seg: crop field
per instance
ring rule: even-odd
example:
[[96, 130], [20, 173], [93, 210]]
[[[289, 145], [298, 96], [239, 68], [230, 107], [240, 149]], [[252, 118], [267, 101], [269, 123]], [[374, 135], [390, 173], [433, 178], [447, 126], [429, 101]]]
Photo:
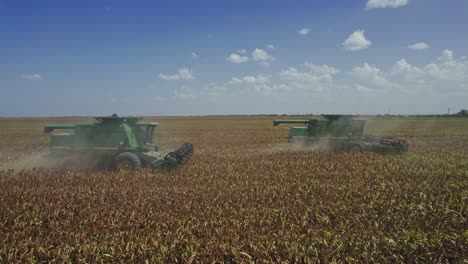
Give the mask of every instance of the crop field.
[[160, 143], [164, 150], [174, 149], [186, 141], [194, 144], [195, 154], [185, 167], [171, 173], [143, 171], [127, 173], [87, 169], [75, 170], [37, 168], [36, 158], [47, 151], [48, 135], [42, 134], [42, 125], [49, 123], [65, 123], [86, 121], [91, 119], [70, 118], [0, 119], [0, 262], [107, 262], [183, 262], [316, 262], [467, 263], [468, 253], [468, 119], [458, 118], [442, 119], [369, 119], [366, 126], [366, 134], [392, 136], [408, 140], [411, 151], [402, 155], [384, 155], [371, 153], [353, 154], [323, 151], [287, 143], [288, 126], [272, 127], [273, 117], [240, 117], [177, 117], [147, 118], [160, 123]]

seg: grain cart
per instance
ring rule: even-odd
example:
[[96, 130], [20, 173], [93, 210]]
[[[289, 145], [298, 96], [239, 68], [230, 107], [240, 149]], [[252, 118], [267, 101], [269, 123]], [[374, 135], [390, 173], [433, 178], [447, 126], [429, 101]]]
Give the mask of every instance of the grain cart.
[[326, 142], [327, 147], [333, 150], [356, 152], [370, 151], [382, 153], [390, 153], [388, 152], [399, 153], [406, 152], [409, 147], [408, 143], [402, 140], [363, 135], [365, 120], [354, 120], [351, 115], [323, 115], [323, 118], [304, 120], [273, 120], [273, 126], [277, 126], [281, 124], [304, 124], [307, 126], [293, 127], [289, 127], [288, 142], [302, 142], [311, 144], [315, 144], [319, 142]]
[[158, 133], [158, 123], [146, 122], [141, 122], [142, 118], [132, 117], [119, 117], [115, 115], [108, 117], [95, 117], [97, 122], [73, 124], [66, 124], [46, 125], [44, 128], [44, 133], [49, 133], [57, 129], [72, 130], [72, 132], [66, 133], [58, 133], [51, 135], [49, 148], [51, 157], [58, 158], [77, 163], [80, 163], [84, 159], [88, 161], [93, 161], [92, 165], [101, 168], [111, 168], [119, 170], [135, 170], [144, 167], [156, 169], [173, 169], [183, 164], [190, 158], [193, 153], [193, 146], [189, 143], [185, 143], [178, 149], [163, 155], [159, 152], [160, 150], [157, 139]]

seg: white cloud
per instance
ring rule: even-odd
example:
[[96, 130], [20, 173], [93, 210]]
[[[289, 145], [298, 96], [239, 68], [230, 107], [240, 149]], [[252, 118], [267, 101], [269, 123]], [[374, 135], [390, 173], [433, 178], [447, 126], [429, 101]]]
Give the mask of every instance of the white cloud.
[[267, 76], [260, 74], [256, 76], [247, 75], [243, 77], [237, 78], [239, 77], [235, 77], [231, 79], [230, 84], [238, 85], [241, 84], [262, 84], [269, 83], [271, 80], [271, 76]]
[[395, 83], [395, 87], [403, 91], [413, 93], [418, 90], [422, 90], [426, 86], [429, 84], [429, 80], [427, 80], [427, 75], [424, 70], [418, 67], [412, 65], [407, 62], [406, 59], [402, 59], [395, 63], [388, 75], [391, 80]]
[[419, 68], [410, 64], [404, 58], [396, 62], [392, 68], [391, 73], [393, 75], [397, 75], [405, 73], [412, 73], [412, 75], [417, 74], [422, 74], [423, 72], [424, 71]]
[[352, 78], [351, 82], [355, 85], [359, 85], [367, 87], [371, 90], [378, 90], [397, 91], [409, 93], [430, 93], [434, 94], [445, 93], [451, 91], [463, 91], [468, 92], [465, 85], [468, 83], [468, 60], [462, 57], [458, 59], [455, 58], [452, 50], [444, 50], [441, 56], [434, 62], [421, 67], [413, 66], [405, 59], [401, 59], [394, 64], [390, 71], [385, 72], [375, 66], [366, 63], [360, 67], [356, 67], [349, 73]]
[[334, 75], [340, 72], [341, 71], [333, 67], [326, 65], [316, 65], [309, 62], [307, 62], [303, 64], [305, 66], [311, 70], [311, 72], [318, 74], [330, 75]]
[[369, 87], [372, 89], [378, 89], [391, 88], [393, 84], [389, 81], [388, 81], [383, 72], [377, 67], [373, 65], [369, 65], [368, 63], [364, 63], [364, 65], [355, 67], [350, 73], [351, 76], [356, 83], [362, 86]]
[[193, 52], [191, 53], [192, 59], [196, 59], [200, 58], [199, 54], [195, 52]]
[[408, 63], [406, 59], [402, 59], [397, 62], [396, 62], [392, 68], [391, 73], [392, 76], [405, 76], [405, 79], [412, 79], [419, 78], [423, 77], [424, 73], [425, 72], [421, 69]]
[[[307, 62], [298, 67], [288, 67], [273, 75], [261, 74], [250, 74], [240, 77], [235, 77], [228, 81], [223, 88], [207, 92], [205, 94], [225, 95], [228, 91], [230, 96], [240, 96], [246, 93], [253, 96], [275, 96], [282, 97], [292, 93], [299, 98], [321, 96], [340, 102], [340, 99], [332, 99], [337, 96], [349, 96], [357, 100], [362, 96], [372, 95], [384, 98], [396, 98], [396, 96], [413, 96], [413, 100], [418, 100], [417, 95], [431, 94], [435, 96], [446, 96], [454, 92], [468, 94], [468, 60], [465, 56], [457, 58], [452, 50], [444, 50], [441, 55], [432, 62], [426, 65], [417, 66], [413, 65], [405, 59], [401, 59], [388, 69], [384, 69], [369, 63], [364, 63], [349, 70], [343, 75], [341, 70], [328, 65], [319, 65]], [[382, 99], [379, 104], [388, 104], [387, 99]], [[375, 107], [380, 107], [377, 103]]]
[[188, 102], [190, 98], [199, 106], [206, 106], [211, 111], [227, 106], [234, 107], [242, 104], [240, 111], [247, 113], [257, 112], [292, 113], [303, 113], [309, 111], [324, 112], [379, 113], [389, 108], [400, 113], [436, 113], [444, 111], [449, 107], [453, 109], [463, 107], [468, 97], [468, 58], [459, 56], [450, 50], [445, 50], [429, 64], [414, 65], [407, 59], [400, 59], [387, 69], [370, 63], [363, 63], [346, 70], [324, 65], [307, 62], [301, 65], [293, 65], [275, 73], [253, 73], [231, 78], [220, 84], [208, 84], [190, 89], [181, 86], [174, 90], [173, 99]]
[[409, 49], [417, 50], [421, 50], [428, 49], [429, 47], [429, 45], [427, 43], [423, 42], [418, 42], [420, 43], [416, 43], [408, 46]]
[[245, 49], [241, 49], [237, 51], [238, 53], [243, 55], [247, 53], [247, 50]]
[[159, 74], [159, 78], [162, 80], [169, 81], [186, 80], [190, 80], [194, 79], [193, 71], [187, 68], [180, 68], [177, 73], [170, 75], [172, 74], [165, 74], [161, 73]]
[[272, 95], [277, 92], [289, 91], [289, 87], [284, 84], [277, 84], [273, 83], [271, 75], [266, 75], [258, 74], [257, 76], [249, 75], [242, 77], [236, 77], [232, 78], [228, 84], [243, 88], [240, 90], [245, 91], [263, 96], [268, 96]]
[[262, 49], [256, 48], [252, 53], [252, 57], [254, 61], [260, 62], [265, 65], [269, 65], [269, 62], [273, 61], [274, 59], [268, 52]]
[[450, 62], [454, 60], [453, 50], [452, 52], [452, 50], [448, 50], [446, 49], [445, 51], [444, 49], [441, 57], [439, 57], [439, 61], [446, 62]]
[[40, 80], [42, 80], [42, 76], [40, 74], [36, 73], [32, 74], [26, 74], [22, 75], [22, 79], [35, 81]]
[[310, 33], [310, 29], [308, 28], [303, 28], [299, 30], [298, 33], [300, 35], [304, 36], [309, 34]]
[[442, 85], [439, 87], [442, 89], [453, 87], [463, 87], [462, 83], [468, 83], [468, 60], [464, 58], [455, 59], [453, 51], [449, 50], [444, 50], [441, 56], [437, 60], [436, 62], [429, 64], [424, 67], [424, 70], [429, 77], [434, 81], [439, 82], [449, 82], [445, 87]]
[[293, 67], [280, 71], [279, 74], [280, 79], [284, 81], [287, 86], [297, 88], [302, 90], [315, 91], [322, 91], [329, 88], [333, 85], [334, 80], [334, 76], [340, 72], [339, 70], [333, 67], [326, 65], [317, 65], [310, 63], [305, 63], [306, 71], [301, 71]]
[[366, 7], [366, 9], [386, 8], [396, 8], [404, 6], [408, 4], [409, 0], [368, 0]]
[[365, 38], [364, 33], [366, 32], [363, 30], [355, 30], [342, 44], [345, 50], [352, 51], [357, 51], [369, 48], [372, 44], [372, 42]]
[[237, 64], [244, 63], [248, 61], [250, 59], [246, 56], [244, 56], [237, 54], [234, 53], [230, 55], [225, 59], [229, 62]]
[[270, 44], [266, 46], [268, 49], [273, 50], [275, 49], [275, 46], [272, 44]]

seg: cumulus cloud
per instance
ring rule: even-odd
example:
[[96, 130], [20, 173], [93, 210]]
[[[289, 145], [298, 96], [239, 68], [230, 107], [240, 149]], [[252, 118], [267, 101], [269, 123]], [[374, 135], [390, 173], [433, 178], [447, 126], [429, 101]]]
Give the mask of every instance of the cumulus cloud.
[[298, 32], [298, 34], [304, 36], [309, 34], [310, 33], [310, 29], [308, 28], [301, 28]]
[[22, 75], [22, 79], [26, 80], [30, 80], [35, 81], [42, 80], [42, 76], [40, 74], [36, 73], [32, 74], [26, 74]]
[[159, 77], [161, 80], [170, 81], [187, 80], [191, 80], [194, 79], [193, 71], [187, 68], [181, 68], [174, 74], [167, 74], [161, 73], [160, 72]]
[[237, 78], [239, 77], [235, 77], [231, 79], [230, 84], [238, 85], [241, 84], [262, 84], [269, 83], [271, 80], [271, 76], [267, 76], [260, 74], [256, 76], [247, 75], [243, 77]]
[[[264, 65], [268, 66], [270, 62], [274, 61], [275, 58], [271, 55], [265, 50], [263, 49], [257, 48], [251, 52], [251, 59]], [[239, 49], [241, 50], [237, 50], [237, 53], [233, 53], [226, 57], [226, 61], [237, 64], [245, 63], [249, 61], [250, 60], [247, 54], [247, 50], [245, 49]], [[274, 45], [270, 44], [265, 47], [268, 49], [273, 50], [275, 49]]]
[[371, 10], [369, 9], [384, 8], [396, 8], [405, 6], [408, 4], [409, 0], [368, 0], [366, 7], [366, 9]]
[[412, 65], [408, 63], [406, 59], [401, 59], [395, 63], [389, 73], [387, 74], [389, 79], [394, 83], [394, 88], [395, 88], [408, 93], [413, 93], [424, 90], [426, 87], [430, 86], [430, 82], [427, 78], [427, 76], [424, 69]]
[[450, 62], [454, 61], [454, 54], [452, 50], [445, 49], [447, 50], [443, 50], [442, 56], [438, 58], [439, 61], [446, 62]]
[[358, 66], [353, 69], [350, 73], [351, 77], [352, 77], [359, 87], [365, 87], [369, 89], [386, 89], [392, 87], [392, 82], [388, 81], [383, 72], [377, 67], [364, 62], [363, 66]]
[[305, 63], [304, 65], [306, 69], [302, 71], [297, 69], [294, 67], [290, 67], [286, 69], [279, 72], [279, 77], [287, 86], [302, 89], [300, 90], [317, 91], [322, 91], [331, 87], [334, 81], [334, 76], [340, 72], [339, 70], [333, 67], [326, 65], [317, 65], [310, 63]]
[[272, 56], [266, 51], [262, 49], [256, 48], [252, 53], [252, 59], [265, 65], [266, 65], [270, 64], [268, 63], [274, 60], [274, 57]]
[[[414, 65], [406, 58], [402, 58], [386, 69], [373, 63], [363, 63], [347, 69], [339, 69], [329, 65], [307, 62], [301, 65], [293, 65], [274, 73], [252, 73], [230, 78], [220, 84], [211, 84], [191, 89], [180, 87], [174, 90], [174, 98], [182, 100], [192, 99], [198, 102], [216, 104], [216, 109], [223, 105], [236, 105], [243, 103], [243, 108], [247, 113], [261, 109], [265, 111], [293, 111], [348, 112], [375, 113], [386, 110], [390, 106], [394, 109], [399, 109], [400, 113], [415, 113], [444, 111], [446, 107], [462, 107], [468, 97], [468, 58], [460, 57], [450, 50], [444, 50], [438, 57], [433, 59], [431, 63]], [[276, 102], [276, 106], [269, 108], [272, 102]], [[279, 105], [283, 105], [282, 110], [278, 110]]]
[[307, 62], [303, 65], [310, 69], [310, 71], [316, 74], [327, 75], [331, 75], [329, 76], [335, 75], [341, 71], [339, 69], [326, 65], [316, 65], [312, 63], [308, 62]]
[[228, 83], [229, 86], [234, 87], [240, 91], [255, 93], [263, 96], [270, 95], [283, 95], [287, 92], [291, 92], [292, 91], [314, 93], [326, 90], [332, 86], [334, 82], [334, 76], [338, 74], [341, 71], [328, 65], [318, 65], [310, 63], [306, 63], [299, 69], [294, 67], [290, 67], [281, 71], [274, 75], [266, 75], [262, 74], [252, 75], [246, 75], [242, 77], [233, 77]]
[[287, 91], [291, 90], [287, 85], [280, 83], [275, 83], [272, 79], [272, 75], [267, 75], [259, 74], [255, 76], [253, 75], [248, 75], [241, 77], [235, 77], [227, 84], [242, 88], [240, 89], [245, 92], [254, 93], [263, 96], [268, 96], [272, 94]]
[[366, 87], [370, 90], [377, 90], [400, 91], [412, 93], [426, 92], [439, 93], [443, 93], [451, 91], [464, 91], [468, 93], [465, 84], [468, 83], [468, 60], [462, 57], [458, 59], [455, 58], [453, 51], [449, 50], [444, 50], [439, 58], [433, 62], [421, 67], [411, 65], [406, 59], [402, 59], [396, 62], [388, 72], [383, 71], [377, 67], [366, 63], [362, 66], [354, 68], [350, 73], [353, 83], [362, 87]]
[[192, 59], [196, 59], [195, 60], [199, 58], [200, 57], [198, 53], [194, 52], [191, 53]]
[[342, 44], [345, 50], [352, 51], [357, 51], [369, 48], [372, 44], [372, 42], [365, 38], [365, 34], [364, 36], [365, 31], [363, 30], [355, 30]]
[[420, 43], [416, 43], [408, 46], [409, 49], [418, 50], [424, 50], [429, 48], [429, 45], [427, 43], [423, 42], [418, 42]]
[[424, 67], [424, 70], [428, 76], [437, 82], [444, 82], [448, 85], [440, 85], [441, 89], [453, 88], [462, 87], [468, 83], [468, 60], [464, 57], [456, 59], [452, 50], [444, 50], [441, 56], [437, 60], [437, 61], [429, 64]]
[[390, 73], [391, 76], [398, 76], [398, 77], [409, 81], [420, 80], [425, 75], [424, 70], [410, 64], [403, 58], [395, 63]]
[[353, 92], [359, 94], [377, 93], [382, 94], [419, 94], [444, 94], [456, 91], [468, 94], [468, 60], [465, 56], [457, 58], [452, 50], [444, 50], [441, 55], [431, 63], [420, 66], [412, 65], [407, 59], [403, 58], [397, 61], [388, 69], [383, 69], [374, 64], [364, 63], [347, 70], [343, 75], [341, 70], [329, 65], [320, 65], [308, 62], [298, 67], [288, 67], [272, 75], [254, 74], [241, 77], [233, 77], [227, 85], [245, 88], [252, 92], [257, 92], [263, 95], [270, 95], [274, 94], [283, 95], [284, 91], [292, 92], [306, 96], [312, 93], [329, 93], [339, 95], [344, 91]]
[[225, 59], [229, 62], [237, 64], [244, 63], [248, 61], [250, 59], [246, 56], [244, 56], [237, 54], [234, 53], [230, 55]]
[[237, 54], [238, 53], [243, 55], [247, 53], [247, 50], [245, 49], [241, 49], [237, 50]]

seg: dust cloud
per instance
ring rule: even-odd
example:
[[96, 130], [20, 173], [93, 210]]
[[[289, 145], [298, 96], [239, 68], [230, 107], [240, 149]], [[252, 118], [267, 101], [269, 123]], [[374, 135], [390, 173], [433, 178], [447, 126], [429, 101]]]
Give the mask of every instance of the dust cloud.
[[32, 170], [33, 169], [85, 169], [93, 167], [96, 163], [94, 158], [90, 156], [84, 155], [75, 156], [69, 157], [55, 157], [51, 156], [49, 150], [44, 150], [42, 151], [36, 152], [12, 162], [5, 164], [0, 165], [0, 170], [12, 170], [16, 172]]
[[318, 140], [309, 140], [290, 142], [284, 142], [271, 146], [263, 151], [273, 153], [278, 152], [300, 152], [304, 151], [309, 152], [326, 152], [330, 151], [329, 143], [327, 137], [323, 137]]
[[30, 170], [36, 168], [45, 168], [49, 169], [56, 168], [61, 168], [63, 162], [57, 159], [53, 159], [48, 155], [48, 151], [47, 150], [36, 152], [12, 162], [5, 164], [0, 165], [0, 170], [15, 170], [13, 171]]

